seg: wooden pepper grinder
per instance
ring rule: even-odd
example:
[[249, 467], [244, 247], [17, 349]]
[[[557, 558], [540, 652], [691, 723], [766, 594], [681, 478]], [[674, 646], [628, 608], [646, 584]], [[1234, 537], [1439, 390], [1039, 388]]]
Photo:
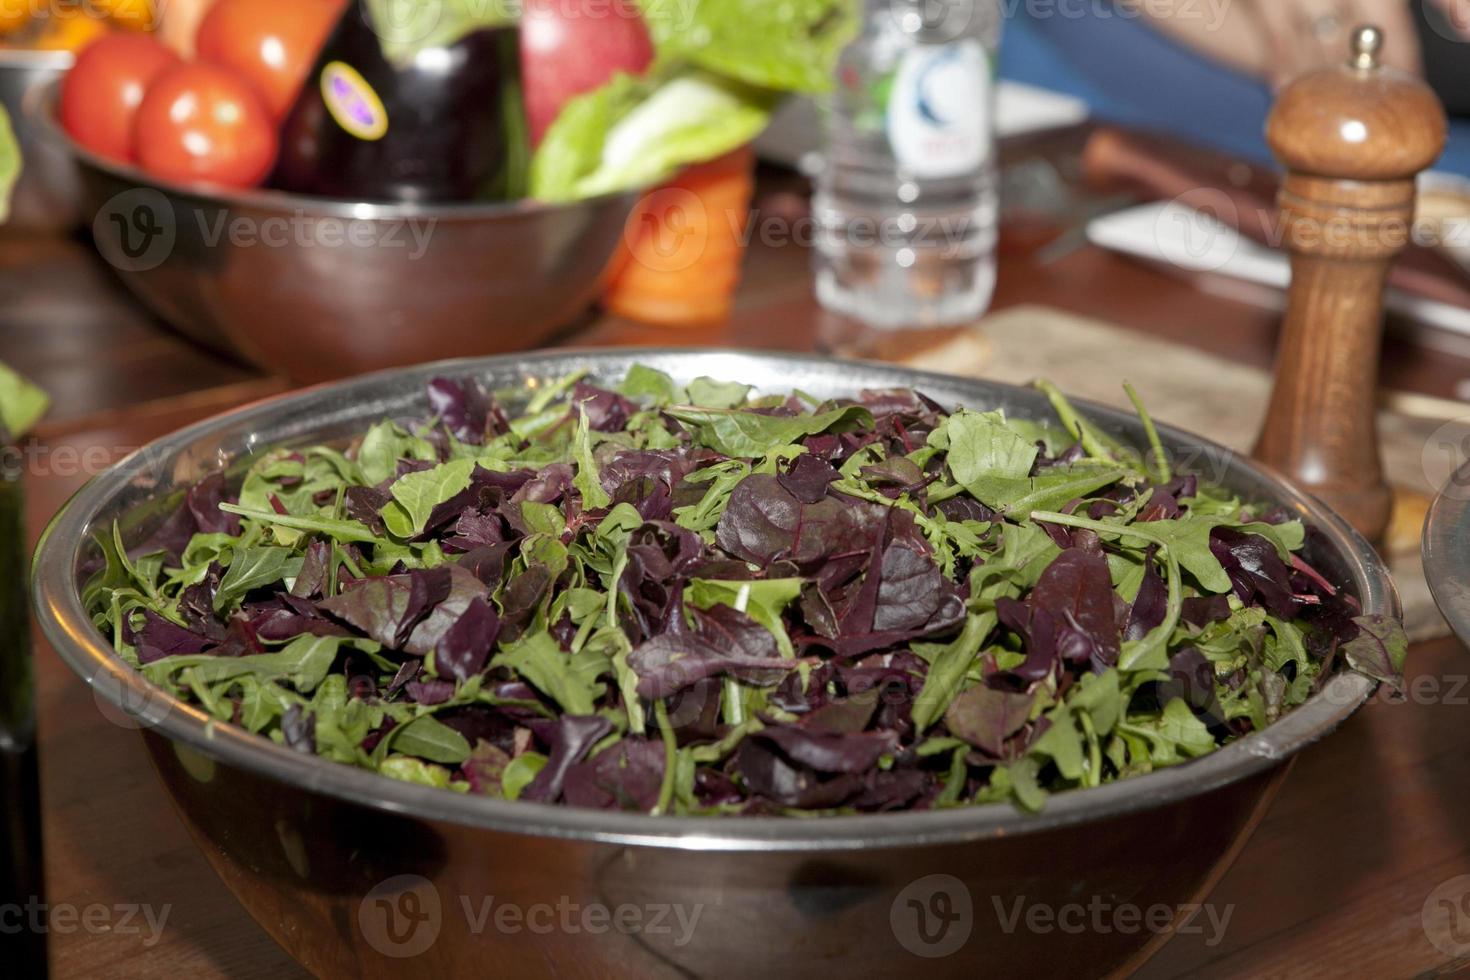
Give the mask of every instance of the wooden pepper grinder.
[[1394, 260], [1410, 241], [1418, 175], [1438, 158], [1445, 144], [1447, 128], [1444, 110], [1431, 90], [1417, 78], [1379, 65], [1383, 36], [1378, 28], [1364, 25], [1353, 32], [1351, 58], [1345, 65], [1316, 71], [1293, 82], [1281, 93], [1268, 122], [1267, 138], [1287, 172], [1278, 199], [1293, 272], [1269, 409], [1254, 455], [1313, 492], [1373, 542], [1381, 538], [1390, 518], [1391, 492], [1383, 477], [1375, 423], [1385, 281]]

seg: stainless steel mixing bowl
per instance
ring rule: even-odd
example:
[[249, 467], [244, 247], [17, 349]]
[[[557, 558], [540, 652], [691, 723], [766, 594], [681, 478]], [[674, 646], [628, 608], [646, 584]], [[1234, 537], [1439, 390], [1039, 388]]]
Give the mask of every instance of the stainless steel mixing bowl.
[[0, 101], [9, 115], [22, 155], [22, 173], [12, 193], [10, 215], [4, 226], [7, 232], [59, 232], [71, 229], [78, 221], [78, 185], [76, 167], [70, 155], [54, 141], [43, 138], [27, 111], [27, 101], [33, 93], [56, 84], [74, 62], [74, 56], [71, 52], [0, 49]]
[[80, 208], [102, 256], [142, 301], [172, 326], [206, 345], [235, 354], [304, 383], [342, 377], [387, 367], [530, 348], [573, 323], [591, 304], [640, 193], [629, 191], [565, 205], [536, 202], [440, 204], [359, 203], [258, 190], [245, 191], [173, 184], [97, 156], [72, 141], [54, 121], [54, 90], [32, 99], [30, 121], [75, 160], [81, 184]]
[[[106, 702], [140, 718], [158, 771], [205, 855], [257, 921], [306, 968], [319, 975], [736, 977], [883, 976], [910, 970], [940, 977], [1102, 975], [1139, 963], [1163, 939], [1139, 928], [1034, 929], [1012, 917], [1017, 907], [1180, 907], [1204, 896], [1259, 819], [1294, 753], [1331, 732], [1369, 696], [1374, 685], [1359, 674], [1337, 674], [1316, 697], [1274, 725], [1198, 761], [1115, 784], [1054, 796], [1040, 815], [1022, 814], [1008, 805], [823, 819], [661, 818], [498, 801], [408, 784], [298, 753], [224, 724], [162, 694], [118, 658], [91, 622], [79, 595], [79, 576], [94, 551], [90, 537], [119, 521], [125, 543], [139, 540], [188, 483], [268, 447], [345, 439], [381, 417], [421, 412], [424, 385], [433, 375], [474, 375], [497, 389], [524, 391], [577, 367], [611, 380], [639, 361], [686, 380], [702, 375], [741, 380], [769, 393], [799, 388], [820, 397], [853, 394], [861, 388], [915, 386], [943, 403], [1002, 408], [1015, 417], [1051, 417], [1046, 400], [1032, 390], [890, 367], [807, 357], [717, 352], [563, 352], [449, 363], [394, 371], [262, 402], [193, 426], [141, 450], [85, 487], [51, 523], [35, 559], [34, 592], [41, 624], [58, 653]], [[1219, 479], [1248, 498], [1284, 504], [1321, 529], [1309, 559], [1354, 593], [1368, 614], [1398, 615], [1398, 597], [1383, 565], [1366, 541], [1308, 496], [1252, 463], [1176, 430], [1162, 430], [1166, 448], [1221, 462]], [[1137, 420], [1107, 408], [1085, 406], [1103, 428], [1134, 445], [1146, 445]], [[586, 908], [642, 910], [642, 930], [590, 929]], [[699, 916], [692, 931], [652, 929], [659, 907], [662, 926]], [[581, 909], [567, 929], [558, 909]]]

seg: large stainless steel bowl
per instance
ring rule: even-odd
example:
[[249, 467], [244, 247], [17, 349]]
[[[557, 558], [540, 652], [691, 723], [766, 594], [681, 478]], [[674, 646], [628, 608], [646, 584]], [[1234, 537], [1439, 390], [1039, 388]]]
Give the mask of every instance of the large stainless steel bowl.
[[44, 139], [27, 112], [26, 103], [33, 93], [56, 84], [74, 62], [74, 56], [71, 52], [0, 49], [0, 99], [11, 120], [22, 155], [22, 172], [12, 193], [10, 215], [4, 226], [7, 232], [59, 232], [71, 229], [78, 221], [78, 190], [75, 164], [68, 153], [53, 141]]
[[[1049, 417], [1047, 402], [1031, 390], [889, 367], [806, 357], [734, 353], [640, 352], [546, 353], [402, 369], [264, 402], [206, 421], [146, 447], [86, 486], [51, 523], [37, 554], [33, 587], [41, 624], [60, 655], [106, 702], [140, 718], [157, 768], [207, 858], [258, 922], [306, 968], [319, 975], [667, 976], [877, 976], [917, 969], [936, 976], [1108, 974], [1136, 963], [1163, 939], [1138, 928], [1036, 929], [1012, 918], [1016, 908], [1177, 908], [1205, 894], [1259, 819], [1294, 753], [1331, 732], [1369, 696], [1373, 684], [1357, 674], [1335, 675], [1312, 700], [1271, 727], [1193, 763], [1099, 788], [1054, 796], [1039, 816], [1000, 805], [932, 812], [815, 819], [662, 818], [474, 798], [395, 781], [298, 753], [224, 724], [163, 695], [118, 658], [92, 624], [77, 592], [94, 534], [119, 522], [125, 542], [137, 541], [185, 485], [271, 446], [344, 439], [378, 418], [422, 411], [423, 384], [435, 374], [475, 375], [499, 390], [523, 391], [579, 366], [611, 380], [639, 361], [686, 380], [702, 375], [739, 379], [767, 393], [800, 388], [817, 396], [852, 394], [865, 387], [915, 386], [944, 403], [1003, 408], [1017, 417]], [[1282, 503], [1322, 530], [1309, 557], [1322, 572], [1352, 590], [1368, 613], [1398, 615], [1395, 588], [1371, 547], [1338, 518], [1283, 480], [1218, 447], [1207, 447], [1224, 483], [1250, 498]], [[647, 927], [657, 907], [699, 917], [692, 931], [592, 929], [585, 909], [637, 909]], [[1091, 405], [1090, 415], [1117, 437], [1144, 445], [1135, 419]], [[1198, 459], [1202, 440], [1165, 428], [1165, 446]]]
[[592, 302], [639, 194], [631, 191], [574, 203], [432, 204], [359, 203], [258, 190], [247, 191], [172, 184], [95, 155], [71, 140], [54, 122], [54, 90], [32, 99], [30, 121], [76, 161], [81, 186], [80, 207], [101, 255], [144, 303], [175, 328], [197, 340], [307, 383], [394, 366], [531, 348], [575, 322]]

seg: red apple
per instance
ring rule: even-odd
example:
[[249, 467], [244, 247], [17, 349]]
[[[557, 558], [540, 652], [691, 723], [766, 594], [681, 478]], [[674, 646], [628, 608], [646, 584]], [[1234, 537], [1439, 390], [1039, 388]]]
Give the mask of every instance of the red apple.
[[575, 96], [604, 85], [615, 73], [641, 74], [654, 59], [652, 40], [634, 0], [524, 0], [520, 33], [522, 80], [532, 145], [537, 145], [564, 105]]

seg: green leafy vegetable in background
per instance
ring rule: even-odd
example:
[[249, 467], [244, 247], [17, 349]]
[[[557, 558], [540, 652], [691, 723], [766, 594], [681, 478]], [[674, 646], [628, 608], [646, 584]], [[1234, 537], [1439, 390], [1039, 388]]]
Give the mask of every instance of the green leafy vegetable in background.
[[476, 30], [516, 24], [519, 20], [520, 8], [518, 0], [364, 0], [362, 15], [370, 17], [370, 23], [379, 40], [385, 60], [397, 65], [406, 65], [423, 49], [450, 45]]
[[45, 392], [29, 382], [3, 363], [0, 363], [0, 443], [23, 436], [37, 423], [49, 406], [49, 399]]
[[623, 75], [568, 102], [547, 131], [531, 162], [531, 196], [544, 200], [568, 201], [620, 190], [654, 186], [686, 165], [709, 160], [746, 144], [761, 132], [784, 93], [817, 93], [829, 89], [838, 55], [857, 28], [857, 9], [850, 0], [799, 0], [754, 4], [731, 0], [639, 0], [656, 47], [658, 59], [646, 78], [636, 79]]
[[[20, 475], [8, 451], [0, 457], [5, 469], [0, 474], [0, 584], [0, 636], [6, 637], [6, 648], [0, 652], [0, 744], [25, 747], [34, 736], [34, 689], [26, 593], [27, 567], [24, 551], [26, 537]], [[0, 451], [26, 434], [45, 412], [49, 403], [45, 393], [0, 362]], [[0, 171], [4, 171], [4, 139], [0, 137]], [[3, 109], [0, 109], [0, 129], [4, 126]]]
[[22, 155], [9, 116], [4, 107], [0, 105], [0, 225], [8, 220], [12, 192], [22, 170]]
[[857, 28], [858, 9], [855, 3], [826, 0], [783, 0], [779, 2], [751, 3], [740, 0], [696, 0], [692, 4], [676, 0], [640, 0], [643, 13], [661, 58], [682, 60], [739, 81], [773, 91], [820, 93], [829, 89], [836, 59]]
[[1362, 616], [1355, 600], [1311, 569], [1306, 529], [1291, 513], [1256, 507], [1099, 432], [1048, 384], [1058, 425], [1016, 420], [982, 406], [946, 410], [913, 391], [874, 391], [839, 400], [753, 396], [748, 386], [702, 378], [685, 385], [648, 367], [634, 367], [616, 391], [569, 375], [510, 411], [472, 380], [434, 379], [423, 419], [378, 423], [350, 446], [264, 451], [235, 482], [217, 474], [200, 483], [150, 538], [125, 549], [118, 534], [100, 541], [101, 566], [84, 593], [97, 623], [152, 681], [223, 719], [298, 750], [420, 784], [507, 799], [663, 813], [806, 814], [936, 808], [1004, 800], [1035, 810], [1053, 792], [1091, 787], [1195, 759], [1266, 726], [1313, 695], [1332, 663], [1396, 685], [1407, 646], [1399, 623]]
[[531, 164], [531, 196], [550, 201], [574, 200], [633, 187], [651, 186], [686, 165], [711, 159], [756, 137], [765, 126], [776, 97], [771, 93], [699, 70], [685, 70], [662, 77], [635, 80], [623, 75], [607, 86], [572, 101], [552, 124]]

